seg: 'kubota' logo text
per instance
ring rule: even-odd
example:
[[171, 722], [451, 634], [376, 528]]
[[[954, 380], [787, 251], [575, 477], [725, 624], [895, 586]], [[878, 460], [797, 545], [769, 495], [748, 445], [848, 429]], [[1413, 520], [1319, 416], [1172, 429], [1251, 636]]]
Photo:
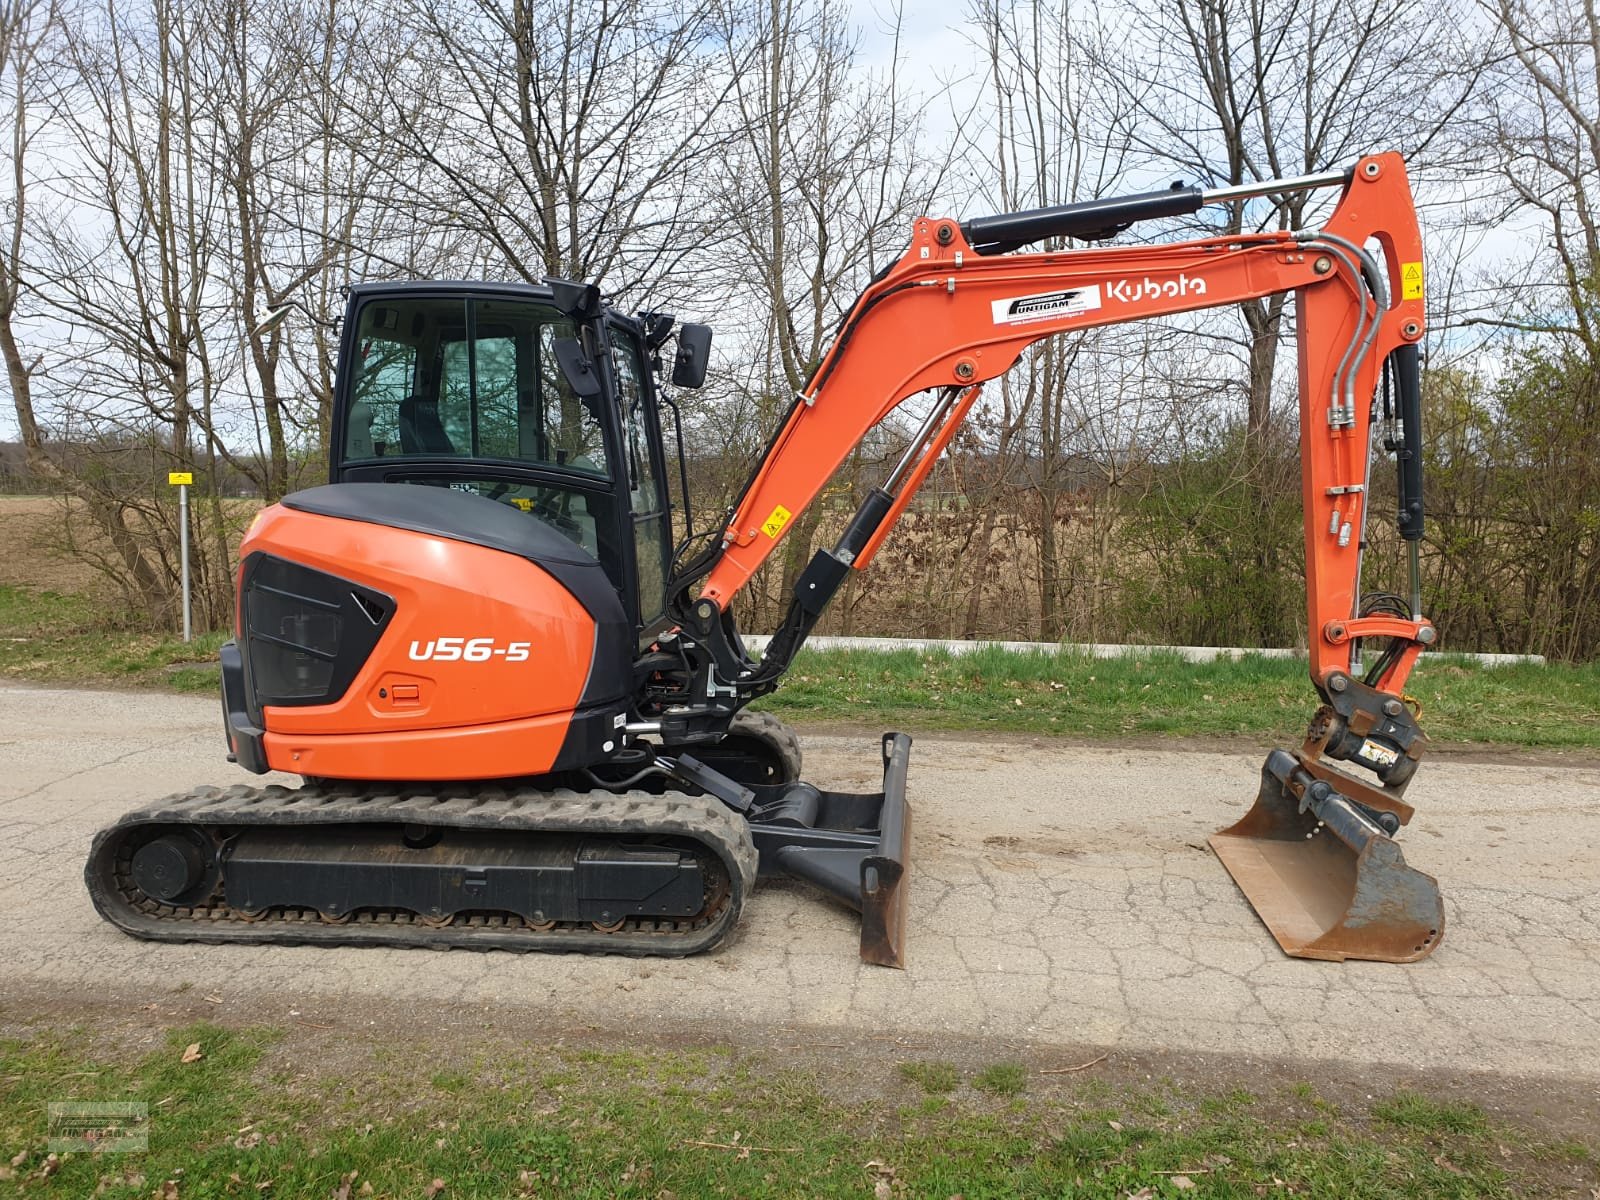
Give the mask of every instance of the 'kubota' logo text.
[[1175, 278], [1164, 280], [1156, 280], [1146, 276], [1142, 280], [1124, 279], [1107, 282], [1106, 294], [1109, 298], [1126, 303], [1149, 299], [1203, 296], [1207, 294], [1207, 284], [1203, 278], [1193, 278], [1180, 274]]
[[508, 662], [520, 662], [529, 660], [531, 643], [519, 640], [501, 646], [492, 638], [443, 637], [427, 641], [411, 641], [408, 658], [417, 661], [450, 661], [483, 662], [498, 658]]

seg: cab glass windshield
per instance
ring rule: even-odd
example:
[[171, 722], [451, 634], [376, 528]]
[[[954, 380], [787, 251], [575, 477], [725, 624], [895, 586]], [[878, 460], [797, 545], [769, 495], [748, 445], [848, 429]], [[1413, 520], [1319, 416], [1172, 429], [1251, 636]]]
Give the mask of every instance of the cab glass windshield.
[[553, 306], [521, 300], [387, 297], [366, 302], [357, 316], [356, 373], [346, 415], [345, 461], [454, 457], [552, 466], [608, 478], [608, 467], [600, 424], [584, 400], [571, 391], [556, 361], [555, 341], [575, 336], [573, 322]]

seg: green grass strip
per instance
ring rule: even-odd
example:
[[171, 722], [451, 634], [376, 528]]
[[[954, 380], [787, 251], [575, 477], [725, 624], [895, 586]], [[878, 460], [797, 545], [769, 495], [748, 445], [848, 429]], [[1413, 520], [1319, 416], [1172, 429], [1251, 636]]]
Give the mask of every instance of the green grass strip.
[[[1079, 652], [1023, 653], [988, 648], [958, 657], [944, 652], [807, 650], [798, 657], [782, 687], [762, 704], [788, 721], [859, 721], [869, 712], [875, 723], [912, 729], [993, 730], [1114, 740], [1125, 735], [1300, 737], [1317, 702], [1304, 661], [1254, 655], [1194, 664], [1173, 653], [1133, 652], [1119, 658], [1095, 658]], [[1425, 657], [1407, 686], [1423, 707], [1422, 727], [1437, 741], [1574, 749], [1600, 748], [1600, 665], [1523, 665], [1487, 668], [1470, 659], [1441, 655]]]
[[[423, 1038], [343, 1046], [344, 1067], [306, 1060], [281, 1031], [197, 1025], [173, 1029], [154, 1050], [114, 1061], [76, 1052], [77, 1031], [48, 1032], [0, 1046], [0, 1195], [131, 1200], [135, 1197], [445, 1197], [848, 1197], [1203, 1196], [1476, 1197], [1536, 1193], [1550, 1175], [1588, 1169], [1593, 1148], [1499, 1127], [1474, 1106], [1401, 1093], [1344, 1113], [1306, 1084], [1260, 1096], [1236, 1089], [1215, 1094], [1159, 1079], [1116, 1087], [1095, 1080], [1041, 1076], [1012, 1061], [962, 1069], [941, 1062], [937, 1082], [892, 1060], [860, 1067], [848, 1099], [826, 1091], [826, 1077], [761, 1054], [725, 1049], [590, 1051], [500, 1044], [444, 1071]], [[147, 1151], [48, 1155], [45, 1105], [60, 1099], [136, 1101], [150, 1106]], [[189, 1043], [201, 1056], [183, 1062]]]
[[[1193, 664], [1172, 653], [1136, 651], [1110, 660], [1075, 652], [1023, 653], [987, 648], [959, 657], [940, 651], [806, 650], [798, 657], [779, 691], [759, 705], [793, 722], [862, 722], [914, 730], [975, 730], [1058, 735], [1113, 741], [1129, 735], [1260, 737], [1299, 740], [1317, 703], [1303, 661], [1257, 655]], [[225, 636], [209, 633], [186, 645], [177, 638], [108, 629], [107, 615], [82, 597], [0, 587], [0, 679], [209, 692], [217, 688], [216, 652]], [[1407, 688], [1423, 705], [1423, 727], [1435, 741], [1574, 750], [1600, 749], [1600, 664], [1484, 667], [1471, 658], [1425, 655]]]

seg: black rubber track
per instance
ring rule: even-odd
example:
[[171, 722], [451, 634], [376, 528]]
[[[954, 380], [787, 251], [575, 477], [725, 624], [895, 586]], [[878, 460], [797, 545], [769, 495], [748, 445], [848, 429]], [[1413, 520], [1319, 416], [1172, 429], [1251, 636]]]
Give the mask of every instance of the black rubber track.
[[[488, 949], [622, 954], [630, 956], [683, 956], [711, 949], [732, 931], [757, 874], [757, 855], [744, 820], [711, 797], [526, 789], [472, 791], [459, 785], [432, 788], [377, 784], [366, 786], [203, 788], [170, 797], [125, 816], [95, 835], [84, 874], [93, 904], [107, 920], [133, 936], [155, 941]], [[128, 862], [139, 830], [156, 824], [222, 831], [249, 826], [329, 826], [396, 823], [517, 833], [541, 832], [678, 838], [699, 846], [715, 890], [704, 913], [690, 920], [631, 919], [615, 932], [603, 932], [586, 923], [568, 922], [543, 930], [505, 913], [461, 914], [450, 926], [432, 926], [410, 912], [365, 910], [344, 923], [325, 922], [312, 907], [273, 910], [252, 919], [230, 908], [222, 894], [190, 906], [161, 905], [139, 893], [129, 877]]]

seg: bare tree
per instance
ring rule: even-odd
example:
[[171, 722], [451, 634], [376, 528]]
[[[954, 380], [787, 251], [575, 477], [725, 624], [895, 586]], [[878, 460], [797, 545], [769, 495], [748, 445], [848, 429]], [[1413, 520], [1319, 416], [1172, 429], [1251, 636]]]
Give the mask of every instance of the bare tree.
[[[1162, 167], [1182, 169], [1203, 183], [1235, 184], [1314, 173], [1376, 149], [1399, 148], [1414, 156], [1424, 155], [1472, 83], [1471, 74], [1445, 73], [1441, 51], [1445, 37], [1457, 36], [1448, 10], [1401, 0], [1159, 0], [1126, 20], [1106, 49], [1119, 48], [1104, 64], [1129, 104], [1128, 136]], [[1269, 436], [1277, 355], [1284, 323], [1286, 297], [1281, 295], [1241, 304], [1248, 439], [1258, 446]], [[1236, 233], [1249, 229], [1303, 227], [1327, 194], [1292, 191], [1253, 202], [1238, 201], [1224, 208], [1221, 226], [1207, 225], [1207, 233]]]
[[[981, 0], [971, 12], [982, 52], [992, 117], [982, 130], [996, 183], [994, 200], [1005, 211], [1059, 204], [1098, 196], [1117, 183], [1131, 162], [1132, 143], [1116, 139], [1118, 94], [1100, 72], [1096, 47], [1104, 31], [1056, 4], [1023, 5]], [[1063, 543], [1085, 482], [1086, 451], [1092, 443], [1123, 442], [1127, 392], [1113, 377], [1077, 371], [1097, 347], [1126, 341], [1126, 332], [1110, 330], [1050, 339], [1030, 347], [1000, 389], [994, 482], [1017, 481], [1016, 497], [1027, 502], [1040, 638], [1059, 641], [1069, 629], [1068, 600], [1076, 585], [1072, 551]], [[975, 551], [986, 557], [995, 526], [994, 513], [987, 511]], [[965, 626], [975, 628], [979, 595], [970, 599]], [[990, 495], [990, 509], [1002, 496]]]
[[[1489, 327], [1500, 334], [1489, 350], [1514, 366], [1495, 386], [1484, 416], [1492, 423], [1498, 470], [1473, 499], [1490, 508], [1496, 528], [1518, 530], [1518, 536], [1496, 542], [1496, 555], [1517, 581], [1501, 604], [1514, 618], [1517, 647], [1580, 660], [1600, 652], [1600, 364], [1600, 16], [1593, 3], [1570, 6], [1515, 0], [1484, 0], [1482, 8], [1499, 38], [1468, 143], [1494, 183], [1487, 227], [1525, 230], [1515, 251], [1503, 256], [1466, 323]], [[1483, 513], [1457, 513], [1457, 534]]]
[[[115, 36], [99, 42], [87, 29], [95, 14], [80, 11], [67, 23], [51, 4], [16, 4], [4, 13], [3, 56], [10, 89], [13, 168], [6, 256], [0, 271], [0, 336], [19, 425], [32, 469], [77, 501], [97, 534], [92, 555], [126, 586], [149, 618], [165, 625], [175, 620], [175, 564], [166, 564], [153, 541], [170, 522], [145, 478], [132, 490], [107, 467], [125, 460], [140, 438], [158, 432], [168, 466], [187, 463], [194, 412], [186, 383], [193, 330], [178, 330], [162, 322], [195, 298], [179, 277], [205, 249], [164, 235], [177, 229], [176, 199], [200, 204], [199, 192], [169, 187], [177, 160], [197, 158], [179, 125], [180, 103], [166, 81], [170, 44], [159, 38], [140, 44], [140, 55], [159, 44], [159, 52], [135, 66], [120, 56], [125, 45]], [[111, 394], [102, 334], [114, 334], [123, 350], [137, 345], [146, 366], [158, 364], [184, 401], [156, 420], [147, 401], [159, 387], [152, 373], [122, 377], [134, 398], [111, 414], [96, 407]], [[103, 273], [120, 253], [124, 262], [150, 250], [165, 269], [140, 275], [135, 310], [114, 323], [103, 309], [75, 308], [103, 282], [116, 287]], [[129, 85], [136, 75], [165, 114], [153, 156], [127, 153], [146, 130], [135, 104], [131, 86], [117, 92], [111, 81]], [[32, 298], [36, 327], [51, 330], [30, 362], [18, 345], [17, 320], [22, 297]], [[49, 103], [50, 169], [41, 169], [35, 151], [42, 105]], [[97, 443], [109, 453], [92, 465], [85, 461], [88, 443]], [[54, 39], [48, 74], [39, 75], [46, 37]], [[51, 384], [42, 413], [36, 383], [43, 377]], [[115, 185], [115, 195], [83, 186], [89, 181]], [[64, 339], [57, 318], [78, 315]], [[128, 223], [129, 205], [142, 208], [141, 219]], [[50, 219], [29, 221], [43, 203]], [[56, 452], [47, 447], [47, 430], [55, 435]], [[119, 145], [126, 161], [111, 165]]]
[[24, 256], [30, 225], [29, 190], [41, 89], [36, 76], [47, 41], [55, 32], [57, 14], [53, 0], [0, 0], [0, 105], [0, 116], [10, 137], [12, 161], [3, 211], [5, 224], [0, 234], [0, 353], [4, 359], [16, 417], [31, 472], [44, 475], [48, 469], [31, 389], [38, 362], [27, 358], [18, 337], [24, 294], [30, 290], [30, 274]]
[[[226, 269], [218, 273], [230, 295], [231, 334], [249, 354], [242, 381], [254, 436], [249, 442], [216, 438], [217, 450], [253, 479], [264, 499], [276, 499], [324, 462], [310, 447], [324, 447], [330, 433], [340, 288], [354, 277], [448, 273], [450, 237], [439, 237], [429, 222], [409, 230], [395, 230], [395, 197], [384, 189], [393, 176], [378, 166], [390, 149], [379, 143], [371, 121], [371, 81], [388, 76], [403, 53], [374, 10], [342, 0], [306, 0], [288, 5], [272, 0], [207, 0], [217, 69], [213, 93], [219, 108], [221, 159], [215, 164], [226, 182]], [[261, 333], [255, 318], [261, 311], [292, 299], [310, 316]]]
[[[889, 60], [877, 73], [864, 70], [857, 59], [857, 37], [842, 9], [817, 0], [760, 0], [744, 8], [729, 7], [720, 14], [723, 60], [742, 65], [730, 83], [728, 122], [730, 136], [710, 189], [721, 254], [733, 261], [719, 282], [731, 292], [725, 311], [752, 315], [733, 333], [747, 353], [735, 379], [743, 409], [753, 414], [756, 428], [745, 443], [752, 454], [765, 444], [821, 360], [835, 329], [877, 266], [885, 265], [908, 245], [911, 220], [925, 209], [943, 176], [937, 156], [921, 157], [920, 126], [909, 112], [899, 71], [898, 35], [891, 30]], [[784, 603], [807, 559], [825, 505], [819, 503], [798, 518], [785, 535], [777, 595]], [[863, 467], [859, 451], [847, 468], [853, 493]], [[839, 611], [849, 613], [851, 596], [845, 594]]]
[[[1488, 0], [1483, 7], [1500, 35], [1502, 55], [1491, 67], [1493, 85], [1483, 90], [1477, 129], [1489, 135], [1476, 148], [1498, 179], [1503, 200], [1488, 221], [1499, 222], [1533, 213], [1547, 241], [1526, 259], [1531, 272], [1522, 295], [1528, 298], [1521, 313], [1496, 312], [1478, 317], [1479, 322], [1502, 320], [1516, 331], [1565, 339], [1595, 362], [1600, 362], [1600, 314], [1596, 307], [1600, 254], [1600, 11], [1591, 3], [1578, 6], [1535, 5], [1523, 0]], [[1548, 302], [1548, 287], [1558, 288], [1564, 302], [1555, 310]]]
[[[73, 77], [63, 83], [61, 126], [70, 138], [71, 167], [56, 184], [81, 217], [40, 236], [40, 260], [49, 271], [45, 295], [56, 314], [88, 337], [53, 368], [61, 387], [58, 420], [79, 439], [107, 447], [115, 464], [126, 447], [143, 442], [159, 449], [169, 468], [216, 475], [205, 449], [225, 368], [208, 340], [218, 316], [209, 290], [213, 258], [220, 244], [219, 187], [206, 166], [217, 154], [200, 14], [184, 0], [159, 0], [150, 13], [129, 17], [113, 6], [81, 13], [65, 43]], [[164, 479], [130, 479], [110, 469], [78, 477], [79, 490], [92, 490], [91, 513], [118, 551], [126, 579], [151, 620], [170, 627], [176, 620], [177, 569], [166, 550], [174, 541]], [[197, 510], [205, 529], [195, 561], [202, 624], [224, 619], [231, 606], [225, 523], [212, 486], [200, 486], [211, 502]]]
[[723, 134], [718, 120], [735, 66], [716, 58], [707, 0], [685, 6], [658, 0], [626, 0], [600, 5], [568, 0], [410, 0], [391, 35], [415, 40], [404, 66], [372, 81], [381, 88], [369, 113], [378, 134], [371, 153], [414, 200], [405, 218], [449, 226], [477, 240], [486, 273], [535, 281], [547, 275], [603, 282], [620, 293], [646, 279], [659, 287], [699, 234], [695, 193]]

